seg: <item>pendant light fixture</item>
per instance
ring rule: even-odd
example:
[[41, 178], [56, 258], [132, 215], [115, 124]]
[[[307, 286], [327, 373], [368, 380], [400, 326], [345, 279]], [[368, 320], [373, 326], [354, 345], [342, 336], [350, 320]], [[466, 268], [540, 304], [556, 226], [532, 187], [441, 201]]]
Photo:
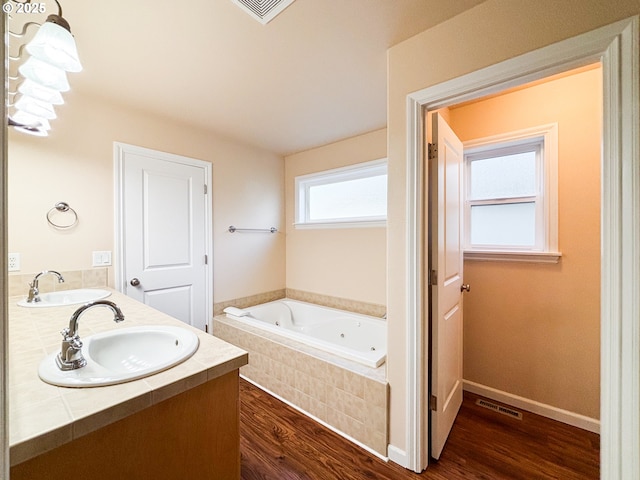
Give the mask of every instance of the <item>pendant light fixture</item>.
[[25, 95], [30, 96], [36, 99], [47, 102], [53, 105], [60, 105], [64, 103], [63, 97], [59, 91], [42, 85], [27, 78], [20, 84], [18, 90], [19, 92]]
[[41, 25], [33, 39], [27, 44], [26, 49], [31, 56], [39, 59], [65, 71], [72, 72], [79, 72], [83, 69], [79, 60], [75, 41], [71, 33], [69, 24], [61, 15], [49, 15], [45, 23]]
[[48, 121], [56, 118], [53, 105], [59, 105], [64, 103], [61, 93], [71, 90], [65, 73], [70, 72], [78, 72], [82, 70], [75, 42], [68, 22], [62, 16], [62, 9], [59, 2], [55, 0], [59, 10], [58, 14], [49, 15], [31, 40], [23, 47], [30, 56], [18, 69], [23, 80], [19, 87], [13, 106], [17, 112], [9, 118], [9, 126], [15, 126], [17, 130], [39, 136], [47, 136], [50, 126]]
[[65, 92], [70, 90], [65, 71], [45, 61], [41, 60], [36, 57], [30, 57], [24, 64], [19, 67], [19, 71], [22, 76], [44, 87], [53, 89], [60, 92]]

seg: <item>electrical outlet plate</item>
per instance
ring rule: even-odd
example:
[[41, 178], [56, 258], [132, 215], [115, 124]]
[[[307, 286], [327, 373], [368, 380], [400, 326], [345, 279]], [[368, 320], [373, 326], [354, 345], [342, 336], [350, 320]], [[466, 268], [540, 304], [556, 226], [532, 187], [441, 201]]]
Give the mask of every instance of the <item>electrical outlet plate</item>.
[[20, 254], [18, 253], [9, 253], [8, 256], [8, 271], [11, 272], [19, 271], [20, 269]]

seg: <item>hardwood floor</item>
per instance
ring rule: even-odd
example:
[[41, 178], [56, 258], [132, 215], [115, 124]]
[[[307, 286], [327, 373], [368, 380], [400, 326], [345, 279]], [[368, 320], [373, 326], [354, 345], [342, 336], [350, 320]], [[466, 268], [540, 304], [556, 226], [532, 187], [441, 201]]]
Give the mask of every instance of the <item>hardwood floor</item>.
[[524, 411], [521, 421], [476, 405], [476, 395], [466, 393], [464, 403], [440, 460], [421, 474], [416, 474], [391, 462], [385, 462], [348, 441], [247, 382], [241, 379], [240, 386], [241, 416], [241, 464], [243, 480], [361, 480], [365, 479], [396, 480], [418, 479], [433, 480], [481, 479], [486, 480], [549, 479], [578, 480], [599, 478], [599, 436]]

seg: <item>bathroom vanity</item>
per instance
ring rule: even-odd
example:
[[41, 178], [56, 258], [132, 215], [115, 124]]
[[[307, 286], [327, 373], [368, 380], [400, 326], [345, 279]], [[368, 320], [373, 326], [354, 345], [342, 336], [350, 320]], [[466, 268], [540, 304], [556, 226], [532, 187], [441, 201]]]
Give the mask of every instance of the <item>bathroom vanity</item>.
[[[23, 297], [9, 298], [9, 367], [11, 480], [68, 478], [115, 479], [151, 478], [156, 479], [203, 478], [240, 479], [238, 371], [249, 360], [246, 352], [198, 329], [199, 347], [192, 357], [172, 368], [141, 379], [110, 386], [83, 388], [58, 387], [44, 382], [38, 377], [38, 365], [47, 355], [60, 349], [61, 332], [79, 305], [44, 308], [26, 308], [16, 305]], [[146, 325], [172, 325], [192, 328], [172, 318], [113, 290], [108, 298], [119, 306], [126, 319], [117, 325], [112, 321], [113, 315], [108, 309], [95, 308], [81, 317], [79, 328], [81, 338], [114, 329]]]

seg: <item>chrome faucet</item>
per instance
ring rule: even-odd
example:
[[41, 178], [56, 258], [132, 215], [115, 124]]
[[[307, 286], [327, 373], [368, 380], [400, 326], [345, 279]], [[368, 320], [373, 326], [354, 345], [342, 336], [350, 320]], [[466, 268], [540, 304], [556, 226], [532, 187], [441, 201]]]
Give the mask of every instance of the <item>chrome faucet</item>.
[[83, 357], [81, 349], [83, 345], [78, 334], [78, 322], [80, 317], [88, 310], [93, 307], [103, 306], [111, 309], [114, 314], [113, 320], [117, 323], [123, 321], [125, 317], [119, 307], [113, 302], [106, 300], [97, 300], [86, 304], [78, 308], [72, 315], [69, 323], [69, 327], [61, 331], [63, 338], [61, 350], [56, 359], [56, 363], [59, 368], [64, 371], [78, 369], [84, 367], [87, 363], [85, 358]]
[[37, 274], [29, 285], [30, 288], [28, 294], [27, 303], [36, 303], [41, 301], [39, 294], [39, 288], [38, 283], [40, 277], [46, 274], [52, 274], [58, 277], [58, 283], [63, 283], [64, 279], [60, 273], [56, 271], [50, 270], [46, 270]]

